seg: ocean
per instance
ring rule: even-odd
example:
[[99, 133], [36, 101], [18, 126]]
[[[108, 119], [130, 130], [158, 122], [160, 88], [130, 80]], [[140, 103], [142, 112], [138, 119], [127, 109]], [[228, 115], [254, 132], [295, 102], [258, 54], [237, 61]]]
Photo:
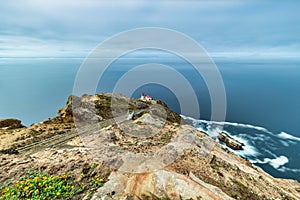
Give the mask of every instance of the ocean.
[[[198, 98], [200, 110], [200, 119], [191, 118], [192, 114], [188, 113], [181, 113], [180, 103], [173, 92], [163, 85], [155, 84], [147, 84], [136, 89], [132, 96], [138, 98], [142, 92], [149, 94], [155, 99], [160, 99], [166, 102], [169, 107], [184, 116], [192, 125], [216, 138], [216, 134], [222, 130], [246, 144], [245, 150], [234, 152], [248, 159], [257, 166], [263, 169], [275, 177], [290, 178], [300, 180], [300, 116], [300, 61], [270, 60], [246, 60], [220, 59], [215, 62], [222, 76], [227, 96], [227, 110], [225, 122], [212, 122], [210, 118], [211, 113], [210, 108], [211, 104], [208, 90], [202, 77], [187, 62], [176, 59], [148, 58], [146, 59], [121, 59], [113, 63], [101, 78], [96, 92], [111, 92], [116, 82], [130, 69], [135, 66], [147, 63], [160, 63], [173, 67], [190, 82]], [[23, 58], [6, 59], [0, 58], [0, 118], [14, 117], [22, 120], [26, 126], [46, 119], [55, 116], [58, 109], [63, 107], [68, 97], [72, 93], [75, 77], [84, 59], [78, 58]], [[180, 88], [180, 84], [174, 80], [174, 84]], [[180, 90], [184, 95], [185, 89]]]

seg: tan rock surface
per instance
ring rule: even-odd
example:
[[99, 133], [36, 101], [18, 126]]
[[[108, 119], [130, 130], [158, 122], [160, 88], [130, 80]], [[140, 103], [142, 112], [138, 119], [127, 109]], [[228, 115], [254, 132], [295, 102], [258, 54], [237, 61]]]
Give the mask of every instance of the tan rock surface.
[[157, 170], [148, 173], [134, 174], [129, 174], [115, 173], [115, 172], [110, 175], [109, 180], [104, 187], [100, 188], [97, 192], [92, 198], [93, 200], [100, 199], [126, 199], [129, 195], [135, 199], [144, 195], [149, 195], [154, 194], [158, 196], [167, 196], [173, 199], [196, 199], [219, 200], [228, 200], [233, 199], [217, 188], [213, 186], [200, 181], [200, 180], [195, 177], [193, 177], [195, 180], [181, 174], [164, 170]]
[[[94, 163], [100, 164], [95, 172], [108, 181], [92, 195], [93, 199], [152, 199], [145, 196], [151, 193], [160, 197], [168, 196], [172, 199], [179, 199], [180, 195], [184, 199], [282, 199], [300, 199], [300, 185], [297, 181], [274, 178], [263, 171], [255, 167], [248, 161], [228, 152], [219, 144], [206, 134], [197, 130], [191, 126], [183, 123], [179, 115], [168, 109], [164, 103], [159, 101], [144, 102], [134, 99], [130, 99], [121, 95], [117, 96], [117, 109], [121, 110], [128, 107], [129, 101], [129, 113], [132, 113], [131, 119], [120, 120], [117, 124], [112, 119], [111, 94], [106, 93], [92, 96], [85, 95], [81, 98], [70, 97], [65, 107], [60, 109], [57, 117], [38, 123], [26, 128], [0, 130], [0, 183], [6, 183], [13, 182], [29, 170], [38, 170], [55, 174], [71, 172], [79, 174]], [[94, 107], [97, 115], [95, 119], [99, 121], [99, 129], [95, 129], [94, 124], [85, 124], [86, 137], [79, 136], [73, 121], [72, 98], [74, 98], [87, 109]], [[91, 112], [78, 109], [76, 118], [82, 120], [90, 116]], [[84, 193], [74, 199], [91, 198]], [[140, 173], [129, 173], [130, 169]]]

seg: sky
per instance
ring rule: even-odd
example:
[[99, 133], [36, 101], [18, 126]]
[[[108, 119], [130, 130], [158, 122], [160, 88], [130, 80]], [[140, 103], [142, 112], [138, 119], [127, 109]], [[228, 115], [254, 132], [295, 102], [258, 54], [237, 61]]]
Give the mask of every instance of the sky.
[[172, 29], [183, 33], [192, 38], [202, 45], [212, 57], [255, 58], [300, 58], [300, 1], [296, 0], [277, 1], [267, 0], [252, 0], [234, 1], [220, 0], [160, 1], [128, 1], [74, 0], [53, 0], [49, 1], [37, 0], [0, 0], [0, 58], [33, 57], [85, 57], [102, 41], [120, 32], [136, 28], [149, 27], [159, 27]]

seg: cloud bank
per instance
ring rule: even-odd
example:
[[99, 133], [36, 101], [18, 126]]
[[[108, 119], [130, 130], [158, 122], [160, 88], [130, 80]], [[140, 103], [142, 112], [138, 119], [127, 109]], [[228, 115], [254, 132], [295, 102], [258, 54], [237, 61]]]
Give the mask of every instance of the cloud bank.
[[296, 24], [300, 24], [299, 1], [288, 1], [276, 2], [268, 0], [262, 1], [164, 1], [157, 2], [145, 1], [125, 1], [67, 0], [63, 1], [57, 0], [48, 1], [30, 0], [20, 1], [14, 0], [0, 2], [0, 57], [85, 57], [95, 46], [108, 37], [125, 30], [142, 27], [162, 27], [177, 30], [193, 38], [206, 48], [210, 55], [214, 57], [257, 58], [295, 58], [300, 57], [300, 27]]

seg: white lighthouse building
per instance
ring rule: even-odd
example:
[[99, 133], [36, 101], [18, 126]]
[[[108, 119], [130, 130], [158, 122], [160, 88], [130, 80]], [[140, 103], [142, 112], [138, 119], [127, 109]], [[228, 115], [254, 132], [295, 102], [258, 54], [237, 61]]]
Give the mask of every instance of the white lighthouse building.
[[154, 99], [149, 95], [146, 95], [143, 93], [142, 92], [140, 99], [144, 101], [149, 101]]

